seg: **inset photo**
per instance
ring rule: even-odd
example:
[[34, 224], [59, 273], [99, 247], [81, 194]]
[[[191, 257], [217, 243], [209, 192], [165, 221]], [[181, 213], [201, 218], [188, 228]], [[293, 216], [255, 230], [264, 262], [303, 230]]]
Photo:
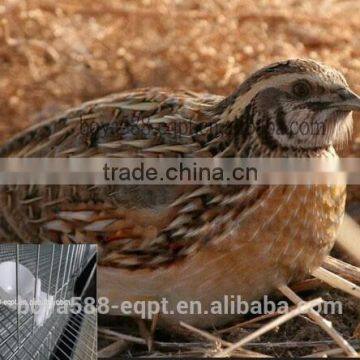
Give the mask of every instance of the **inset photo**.
[[25, 359], [51, 360], [90, 359], [97, 359], [96, 273], [97, 255], [97, 246], [88, 244], [72, 245], [46, 244], [42, 245], [28, 244], [0, 244], [0, 360]]

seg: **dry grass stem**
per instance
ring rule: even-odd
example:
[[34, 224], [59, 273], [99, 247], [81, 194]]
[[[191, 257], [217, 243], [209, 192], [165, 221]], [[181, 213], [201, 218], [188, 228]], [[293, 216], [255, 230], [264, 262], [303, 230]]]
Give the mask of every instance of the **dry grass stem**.
[[[232, 343], [224, 340], [206, 331], [199, 329], [196, 328], [190, 325], [180, 321], [180, 325], [189, 330], [203, 337], [208, 340], [213, 341], [216, 345], [220, 345], [228, 347], [233, 345]], [[238, 349], [241, 353], [236, 355], [241, 355], [253, 357], [269, 357], [267, 355], [252, 351], [240, 348]]]
[[336, 349], [332, 349], [319, 352], [316, 352], [312, 354], [304, 356], [304, 358], [327, 358], [328, 356], [341, 355], [345, 352], [344, 351], [342, 348], [338, 348]]
[[[357, 356], [357, 352], [355, 350], [333, 327], [331, 323], [325, 319], [318, 313], [314, 309], [310, 309], [307, 314], [310, 318], [314, 321], [334, 340], [347, 355], [352, 356]], [[296, 304], [300, 304], [304, 302], [300, 297], [287, 286], [283, 285], [278, 288], [286, 297]]]
[[274, 312], [258, 316], [255, 318], [239, 323], [227, 328], [222, 329], [217, 331], [219, 334], [226, 333], [246, 327], [246, 326], [256, 324], [264, 320], [267, 320], [274, 317], [279, 316], [279, 312], [276, 311]]
[[[125, 334], [115, 331], [104, 328], [99, 328], [98, 331], [103, 337], [112, 340], [121, 339], [132, 343], [146, 346], [147, 344], [146, 340], [142, 338], [130, 335]], [[190, 343], [170, 342], [154, 341], [154, 345], [163, 348], [172, 348], [177, 350], [182, 349], [187, 349], [197, 347], [207, 348], [209, 344], [197, 342], [199, 343]]]
[[284, 314], [245, 337], [236, 343], [232, 345], [226, 349], [217, 353], [214, 357], [223, 357], [228, 356], [235, 350], [243, 346], [262, 335], [271, 330], [290, 320], [295, 317], [303, 313], [305, 313], [310, 309], [322, 303], [324, 301], [320, 298], [307, 302], [299, 305], [294, 309], [285, 314]]
[[327, 270], [332, 272], [352, 282], [359, 283], [360, 283], [360, 268], [357, 267], [340, 260], [330, 256], [328, 256], [325, 260], [323, 264], [323, 267]]
[[146, 345], [146, 341], [144, 339], [130, 335], [120, 333], [107, 329], [103, 328], [99, 328], [98, 331], [102, 334], [108, 336], [108, 338], [119, 339], [134, 343], [140, 344], [142, 345]]
[[121, 352], [127, 348], [127, 346], [128, 346], [126, 341], [122, 339], [118, 339], [120, 340], [115, 341], [109, 345], [103, 348], [98, 351], [98, 358], [110, 358]]
[[347, 253], [357, 266], [360, 266], [360, 227], [357, 222], [352, 219], [349, 215], [345, 214], [343, 222], [339, 230], [337, 240], [337, 244], [341, 249]]
[[317, 278], [327, 283], [333, 287], [341, 290], [347, 293], [360, 299], [360, 287], [353, 283], [327, 270], [321, 267], [320, 267], [313, 271], [312, 275]]

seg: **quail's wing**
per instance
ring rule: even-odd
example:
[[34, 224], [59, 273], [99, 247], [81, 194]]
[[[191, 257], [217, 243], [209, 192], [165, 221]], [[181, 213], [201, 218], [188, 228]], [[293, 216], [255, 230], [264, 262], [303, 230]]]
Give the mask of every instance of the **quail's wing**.
[[[218, 97], [186, 92], [173, 93], [159, 89], [144, 89], [133, 92], [112, 95], [98, 100], [86, 103], [59, 116], [36, 125], [24, 131], [0, 147], [0, 157], [141, 157], [188, 156], [202, 146], [191, 136], [197, 123], [208, 121], [202, 111], [222, 99]], [[177, 188], [125, 186], [12, 186], [1, 187], [1, 212], [0, 225], [4, 237], [29, 242], [50, 241], [95, 241], [99, 240], [109, 242], [125, 237], [131, 239], [141, 236], [150, 237], [169, 224], [174, 215], [169, 206], [184, 189]]]

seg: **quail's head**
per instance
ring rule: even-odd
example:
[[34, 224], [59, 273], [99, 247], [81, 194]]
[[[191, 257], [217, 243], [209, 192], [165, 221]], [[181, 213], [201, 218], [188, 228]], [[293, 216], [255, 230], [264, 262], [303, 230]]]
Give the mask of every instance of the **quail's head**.
[[231, 97], [226, 100], [225, 116], [235, 122], [241, 118], [243, 124], [247, 123], [246, 135], [252, 138], [256, 137], [265, 147], [302, 150], [327, 148], [329, 146], [341, 143], [347, 140], [352, 128], [352, 111], [360, 111], [360, 97], [351, 91], [343, 75], [335, 69], [311, 60], [294, 59], [273, 64], [258, 71], [248, 78]]

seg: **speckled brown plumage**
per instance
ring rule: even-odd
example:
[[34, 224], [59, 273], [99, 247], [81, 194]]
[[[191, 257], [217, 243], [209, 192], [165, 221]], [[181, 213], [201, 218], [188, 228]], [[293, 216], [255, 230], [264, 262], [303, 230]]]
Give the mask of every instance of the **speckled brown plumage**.
[[[205, 305], [227, 294], [241, 294], [244, 299], [251, 300], [270, 292], [276, 285], [287, 283], [319, 266], [332, 247], [344, 211], [345, 187], [316, 185], [308, 186], [244, 186], [185, 185], [177, 186], [33, 186], [3, 186], [0, 193], [1, 215], [0, 223], [5, 240], [32, 242], [52, 241], [61, 243], [96, 242], [100, 249], [100, 296], [108, 296], [113, 303], [130, 298], [167, 297], [170, 301], [200, 299]], [[228, 98], [185, 91], [173, 92], [162, 89], [147, 89], [114, 95], [88, 103], [26, 131], [0, 147], [0, 157], [294, 157], [336, 157], [333, 144], [344, 139], [351, 123], [350, 111], [359, 109], [359, 100], [349, 89], [342, 75], [332, 69], [309, 60], [291, 60], [272, 65], [255, 73]], [[326, 121], [326, 132], [321, 135], [302, 136], [292, 133], [289, 125], [292, 120], [310, 122], [318, 120]], [[208, 326], [225, 322], [232, 316], [170, 316], [163, 316], [164, 321], [173, 322], [182, 319], [199, 326]], [[85, 134], [84, 129], [94, 122], [98, 130]], [[277, 131], [269, 132], [272, 125]]]

